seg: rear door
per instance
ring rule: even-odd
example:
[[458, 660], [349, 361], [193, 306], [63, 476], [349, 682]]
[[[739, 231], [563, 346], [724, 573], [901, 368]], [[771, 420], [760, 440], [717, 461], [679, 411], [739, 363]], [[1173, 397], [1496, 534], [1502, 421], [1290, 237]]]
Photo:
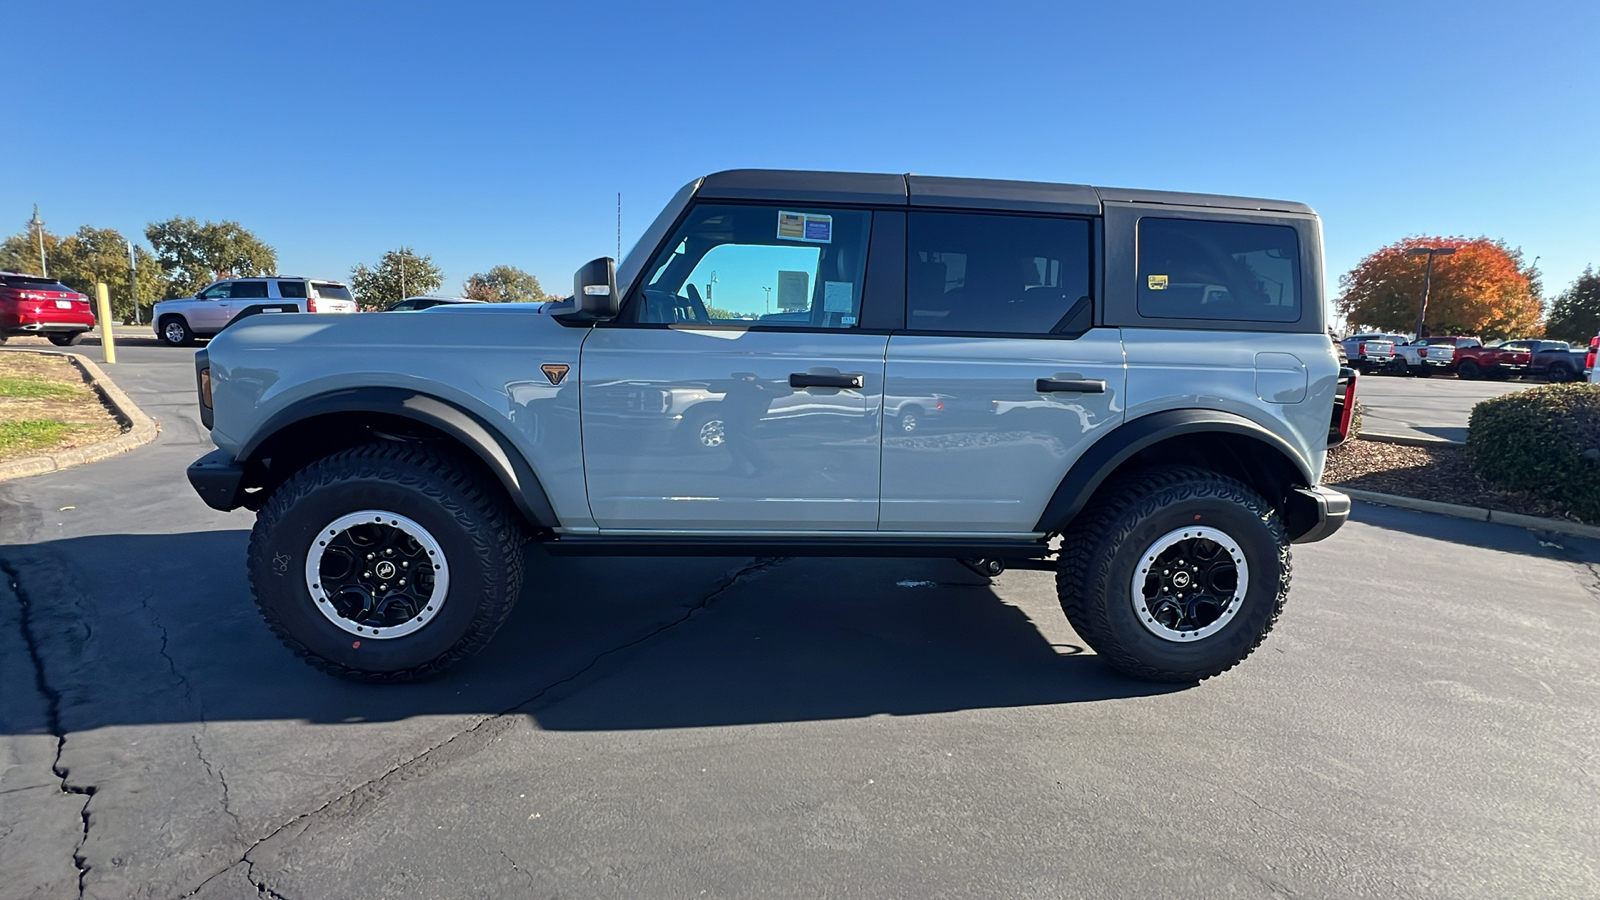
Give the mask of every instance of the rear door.
[[593, 516], [603, 531], [652, 530], [763, 533], [871, 532], [878, 526], [880, 423], [886, 331], [866, 332], [862, 326], [867, 251], [873, 213], [865, 210], [750, 204], [701, 204], [694, 207], [644, 273], [618, 321], [594, 328], [583, 344], [580, 371], [585, 477]]
[[357, 306], [348, 288], [340, 283], [320, 281], [309, 282], [314, 309], [308, 307], [308, 311], [320, 313], [353, 313], [357, 311]]
[[1122, 421], [1125, 374], [1121, 338], [1117, 328], [1094, 327], [1094, 219], [1057, 216], [912, 211], [908, 217], [905, 331], [890, 338], [886, 360], [881, 531], [1010, 534], [1031, 533], [1058, 483], [1090, 443]]

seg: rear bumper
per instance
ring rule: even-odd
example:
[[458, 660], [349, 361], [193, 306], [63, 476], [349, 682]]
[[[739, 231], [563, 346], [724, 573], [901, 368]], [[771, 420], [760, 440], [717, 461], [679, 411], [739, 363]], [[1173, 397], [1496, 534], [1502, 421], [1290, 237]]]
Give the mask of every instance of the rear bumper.
[[79, 320], [61, 320], [43, 321], [31, 318], [21, 319], [11, 317], [0, 320], [0, 334], [15, 336], [34, 334], [67, 333], [85, 332], [92, 329], [94, 325], [92, 318], [86, 322]]
[[1307, 488], [1296, 488], [1289, 498], [1286, 520], [1293, 543], [1309, 543], [1319, 541], [1333, 534], [1348, 520], [1351, 504], [1349, 496], [1326, 487], [1319, 486]]
[[227, 452], [218, 449], [198, 459], [187, 468], [187, 477], [194, 489], [207, 506], [220, 511], [228, 511], [239, 508], [242, 504], [239, 498], [245, 470]]

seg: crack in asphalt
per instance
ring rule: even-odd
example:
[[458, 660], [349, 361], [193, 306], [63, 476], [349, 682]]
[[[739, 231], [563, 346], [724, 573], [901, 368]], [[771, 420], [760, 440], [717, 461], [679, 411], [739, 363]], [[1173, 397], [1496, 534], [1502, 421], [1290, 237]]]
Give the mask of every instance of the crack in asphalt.
[[78, 896], [82, 898], [85, 888], [85, 878], [90, 868], [83, 853], [91, 825], [88, 807], [96, 789], [94, 785], [78, 786], [68, 783], [69, 772], [62, 767], [61, 759], [66, 738], [61, 721], [61, 694], [49, 683], [37, 633], [33, 621], [31, 601], [20, 582], [19, 573], [6, 560], [0, 560], [0, 570], [18, 601], [20, 608], [21, 635], [27, 648], [34, 671], [36, 690], [46, 702], [46, 720], [51, 733], [57, 740], [55, 756], [51, 766], [53, 774], [60, 779], [61, 792], [85, 797], [80, 813], [81, 827], [79, 838], [73, 852], [74, 865], [78, 873]]
[[[478, 721], [308, 812], [294, 816], [249, 846], [240, 857], [206, 878], [182, 897], [192, 897], [212, 881], [241, 863], [247, 866], [246, 877], [263, 896], [288, 900], [256, 879], [251, 854], [268, 842], [299, 825], [301, 834], [324, 815], [346, 817], [359, 812], [361, 808], [385, 795], [384, 786], [393, 779], [400, 781], [476, 753], [510, 727], [509, 716], [540, 700], [552, 690], [581, 678], [609, 657], [645, 643], [684, 624], [708, 608], [721, 596], [749, 578], [786, 561], [784, 557], [763, 557], [755, 560], [732, 574], [724, 582], [689, 606], [682, 615], [660, 625], [641, 636], [600, 652], [572, 674], [549, 683], [527, 698], [495, 714], [482, 717]], [[460, 745], [454, 754], [443, 752], [459, 741]]]

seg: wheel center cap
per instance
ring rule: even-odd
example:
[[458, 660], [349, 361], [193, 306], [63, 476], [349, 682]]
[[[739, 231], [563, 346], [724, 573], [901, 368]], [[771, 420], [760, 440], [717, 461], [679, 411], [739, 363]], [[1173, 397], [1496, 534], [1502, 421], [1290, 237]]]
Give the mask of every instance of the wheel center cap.
[[1188, 572], [1179, 571], [1172, 576], [1172, 581], [1175, 586], [1181, 588], [1189, 586], [1191, 582], [1191, 576]]
[[375, 574], [381, 579], [387, 580], [393, 578], [397, 571], [396, 567], [393, 562], [385, 561], [380, 561], [374, 568]]

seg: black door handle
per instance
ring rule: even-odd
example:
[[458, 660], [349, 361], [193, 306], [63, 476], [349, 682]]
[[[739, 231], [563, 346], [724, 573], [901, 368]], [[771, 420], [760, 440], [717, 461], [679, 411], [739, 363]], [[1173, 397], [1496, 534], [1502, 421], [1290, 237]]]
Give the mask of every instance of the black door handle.
[[792, 373], [789, 378], [790, 387], [798, 389], [816, 387], [830, 388], [861, 389], [864, 385], [864, 376], [860, 374], [836, 374]]
[[1097, 379], [1055, 379], [1041, 378], [1036, 380], [1036, 390], [1041, 393], [1060, 392], [1091, 393], [1104, 393], [1106, 389], [1106, 381]]

